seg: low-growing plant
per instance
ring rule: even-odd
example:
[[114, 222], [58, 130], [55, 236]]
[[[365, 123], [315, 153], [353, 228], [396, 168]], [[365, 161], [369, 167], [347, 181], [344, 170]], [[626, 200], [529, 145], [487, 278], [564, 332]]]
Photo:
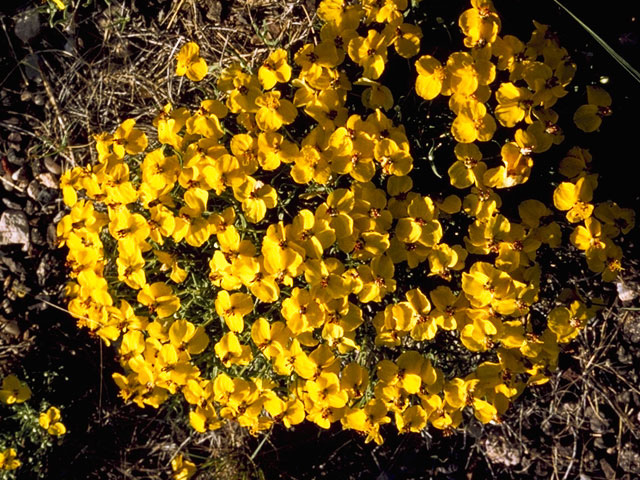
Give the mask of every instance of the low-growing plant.
[[13, 374], [4, 377], [0, 390], [0, 479], [6, 479], [15, 478], [15, 474], [20, 472], [20, 469], [27, 469], [39, 478], [44, 478], [46, 470], [46, 458], [58, 438], [66, 433], [66, 428], [62, 421], [60, 410], [54, 406], [47, 407], [46, 402], [41, 402], [38, 408], [34, 408], [31, 390], [28, 385]]
[[[634, 213], [610, 201], [594, 202], [597, 179], [588, 150], [567, 140], [563, 132], [596, 131], [611, 111], [612, 98], [599, 86], [586, 86], [586, 103], [570, 113], [564, 105], [577, 67], [548, 26], [537, 23], [528, 41], [500, 33], [502, 22], [490, 0], [474, 0], [458, 19], [465, 49], [445, 55], [424, 39], [422, 25], [408, 22], [424, 7], [404, 0], [368, 1], [322, 0], [316, 12], [322, 23], [317, 40], [291, 52], [275, 48], [255, 73], [235, 64], [202, 87], [205, 96], [196, 108], [168, 105], [153, 120], [156, 132], [151, 140], [130, 118], [113, 132], [95, 135], [98, 163], [65, 171], [60, 184], [69, 212], [56, 226], [61, 245], [69, 249], [68, 307], [80, 326], [88, 328], [117, 351], [123, 371], [112, 374], [124, 400], [156, 408], [173, 395], [182, 395], [190, 407], [189, 422], [196, 432], [207, 432], [232, 419], [257, 434], [280, 422], [288, 428], [306, 420], [328, 429], [334, 422], [361, 433], [367, 442], [383, 443], [383, 425], [392, 424], [401, 432], [456, 429], [471, 415], [483, 422], [497, 422], [527, 386], [544, 384], [557, 367], [559, 352], [594, 316], [599, 305], [571, 290], [548, 287], [546, 279], [559, 273], [563, 252], [574, 247], [584, 252], [588, 268], [605, 281], [615, 280], [622, 267], [622, 251], [615, 241], [634, 226]], [[177, 55], [176, 73], [196, 82], [207, 78], [208, 67], [196, 43], [188, 42]], [[197, 467], [181, 455], [172, 464], [178, 478], [189, 478]], [[390, 62], [412, 74], [411, 91], [402, 91], [405, 81], [386, 68]], [[441, 181], [442, 161], [446, 163], [448, 181]]]

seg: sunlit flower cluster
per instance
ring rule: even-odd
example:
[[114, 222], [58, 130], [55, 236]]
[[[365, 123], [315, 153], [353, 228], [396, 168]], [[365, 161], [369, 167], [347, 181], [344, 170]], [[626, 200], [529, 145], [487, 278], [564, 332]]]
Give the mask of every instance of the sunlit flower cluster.
[[[57, 225], [58, 240], [69, 249], [68, 308], [78, 321], [117, 350], [123, 372], [113, 374], [124, 400], [157, 407], [177, 393], [190, 405], [189, 423], [200, 433], [233, 419], [256, 434], [277, 422], [289, 427], [306, 420], [328, 429], [333, 422], [362, 433], [367, 441], [383, 442], [381, 427], [391, 422], [401, 432], [419, 432], [429, 425], [442, 430], [456, 428], [471, 414], [483, 422], [498, 421], [526, 386], [545, 383], [556, 366], [561, 344], [573, 339], [596, 311], [577, 297], [552, 309], [543, 328], [534, 327], [530, 313], [540, 298], [542, 265], [537, 251], [566, 245], [568, 224], [576, 224], [569, 241], [584, 252], [590, 269], [613, 281], [621, 267], [621, 251], [613, 239], [633, 228], [633, 212], [611, 202], [592, 204], [598, 176], [589, 171], [590, 153], [575, 146], [557, 166], [563, 177], [551, 198], [523, 200], [517, 207], [519, 218], [507, 218], [499, 191], [528, 182], [537, 156], [565, 140], [552, 107], [566, 95], [576, 67], [545, 25], [537, 24], [528, 43], [500, 32], [501, 22], [490, 0], [473, 0], [459, 21], [467, 51], [453, 52], [446, 60], [423, 54], [415, 60], [415, 92], [427, 102], [446, 95], [452, 116], [443, 133], [455, 144], [448, 172], [453, 191], [424, 195], [414, 189], [412, 140], [388, 112], [394, 104], [392, 93], [381, 81], [391, 55], [410, 58], [420, 55], [421, 28], [404, 22], [407, 0], [363, 1], [323, 0], [316, 11], [323, 23], [318, 40], [295, 51], [273, 50], [254, 74], [234, 64], [216, 79], [220, 98], [205, 99], [194, 109], [168, 105], [155, 117], [153, 133], [129, 118], [113, 132], [95, 135], [98, 163], [65, 172], [60, 182], [64, 201], [71, 211]], [[598, 89], [589, 89], [588, 104], [576, 111], [575, 122], [585, 131], [597, 129], [612, 100]], [[200, 82], [208, 71], [196, 45], [188, 42], [178, 54], [176, 74]], [[471, 372], [451, 373], [444, 345], [479, 358]], [[509, 136], [496, 157], [482, 152], [498, 131]], [[187, 479], [195, 470], [179, 456], [172, 469]], [[46, 412], [43, 428], [56, 429], [56, 412]]]

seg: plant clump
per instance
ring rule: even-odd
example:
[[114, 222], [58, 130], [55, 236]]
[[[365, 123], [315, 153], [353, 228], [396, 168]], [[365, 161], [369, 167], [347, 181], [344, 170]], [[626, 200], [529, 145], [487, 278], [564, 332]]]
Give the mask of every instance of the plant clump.
[[[66, 433], [66, 427], [62, 421], [61, 410], [54, 406], [46, 408], [47, 402], [41, 402], [39, 410], [29, 402], [32, 398], [32, 391], [25, 381], [20, 380], [15, 374], [9, 374], [3, 378], [0, 390], [0, 427], [0, 479], [10, 478], [20, 469], [27, 468], [33, 473], [41, 475], [44, 468], [41, 462], [54, 445], [56, 439]], [[21, 459], [22, 449], [28, 451], [28, 458]]]
[[[552, 298], [541, 280], [550, 270], [549, 257], [570, 245], [584, 252], [588, 268], [606, 281], [615, 281], [624, 261], [616, 240], [634, 226], [633, 212], [610, 201], [594, 202], [597, 179], [588, 149], [567, 144], [556, 105], [561, 106], [577, 68], [548, 26], [537, 23], [528, 42], [501, 33], [501, 20], [490, 0], [474, 0], [458, 20], [465, 48], [446, 57], [423, 53], [421, 26], [406, 22], [412, 10], [406, 0], [367, 1], [322, 0], [316, 13], [322, 22], [317, 41], [291, 52], [275, 48], [255, 73], [238, 63], [223, 71], [196, 108], [166, 105], [153, 122], [156, 132], [150, 139], [133, 119], [125, 120], [114, 132], [95, 135], [98, 163], [65, 171], [60, 183], [65, 203], [71, 210], [56, 226], [60, 245], [69, 248], [68, 307], [75, 319], [116, 350], [123, 371], [112, 374], [124, 400], [155, 408], [179, 394], [190, 407], [189, 422], [197, 432], [207, 432], [232, 419], [256, 434], [280, 423], [289, 428], [306, 420], [326, 429], [336, 422], [380, 445], [383, 425], [392, 424], [401, 432], [420, 432], [429, 426], [446, 431], [459, 427], [471, 414], [481, 422], [497, 422], [526, 387], [545, 383], [557, 367], [559, 352], [594, 316], [598, 305], [565, 291]], [[412, 154], [418, 142], [403, 125], [396, 94], [441, 109], [437, 138], [451, 146], [447, 184], [437, 190], [426, 186], [424, 160]], [[579, 130], [594, 132], [611, 112], [611, 98], [602, 88], [589, 86], [587, 103], [572, 116]], [[176, 73], [197, 82], [207, 77], [207, 64], [192, 41], [178, 53]], [[414, 72], [413, 92], [399, 92], [384, 84], [387, 65], [394, 59], [407, 63]], [[172, 467], [186, 478], [196, 470], [180, 457]], [[534, 199], [524, 185], [542, 181]], [[57, 429], [53, 411], [45, 428]]]

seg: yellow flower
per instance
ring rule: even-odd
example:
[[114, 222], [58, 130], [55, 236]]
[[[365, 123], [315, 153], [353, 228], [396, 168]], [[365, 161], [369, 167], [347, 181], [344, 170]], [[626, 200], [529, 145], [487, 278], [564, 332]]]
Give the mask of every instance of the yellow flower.
[[187, 480], [193, 476], [197, 469], [194, 463], [184, 459], [182, 454], [178, 454], [171, 462], [171, 467], [173, 472], [173, 480]]
[[250, 346], [241, 344], [234, 332], [229, 332], [223, 336], [220, 341], [215, 344], [214, 349], [217, 356], [226, 368], [232, 365], [246, 365], [250, 363], [253, 358]]
[[254, 306], [252, 297], [245, 293], [235, 293], [230, 295], [227, 291], [223, 290], [218, 293], [215, 302], [215, 308], [219, 316], [223, 318], [228, 328], [233, 332], [242, 332], [244, 328], [244, 317], [252, 311]]
[[477, 262], [473, 264], [468, 273], [463, 273], [462, 280], [462, 288], [468, 299], [473, 307], [480, 309], [489, 305], [501, 314], [511, 314], [515, 309], [515, 302], [516, 290], [512, 278], [506, 273], [485, 262]]
[[382, 255], [372, 259], [369, 265], [364, 265], [356, 268], [363, 282], [363, 286], [358, 296], [359, 300], [364, 303], [372, 302], [380, 302], [388, 292], [394, 292], [396, 288], [396, 282], [393, 278], [395, 269], [392, 260], [386, 255]]
[[137, 246], [145, 245], [145, 240], [149, 235], [151, 230], [148, 221], [140, 214], [136, 213], [132, 214], [126, 209], [122, 209], [111, 215], [112, 219], [109, 223], [109, 231], [112, 237], [122, 243], [129, 242]]
[[342, 30], [350, 29], [354, 29], [359, 25], [360, 21], [364, 14], [363, 7], [358, 4], [349, 5], [349, 2], [345, 0], [326, 0], [319, 3], [317, 12], [318, 16], [326, 22], [335, 25]]
[[564, 87], [566, 83], [564, 84], [555, 76], [553, 70], [545, 63], [534, 61], [529, 64], [523, 71], [523, 77], [527, 83], [529, 88], [534, 92], [532, 99], [535, 106], [541, 106], [545, 108], [549, 108], [553, 106], [559, 98], [563, 97], [568, 93]]
[[136, 123], [135, 119], [128, 119], [121, 124], [113, 135], [113, 142], [112, 146], [114, 154], [119, 158], [123, 158], [125, 154], [134, 155], [142, 152], [147, 148], [148, 142], [146, 134], [140, 130], [135, 128], [134, 127]]
[[173, 290], [170, 286], [163, 282], [156, 282], [150, 285], [146, 285], [138, 292], [137, 297], [138, 302], [148, 307], [150, 313], [156, 313], [159, 318], [165, 318], [174, 314], [180, 307], [180, 298], [173, 294]]
[[206, 348], [209, 343], [209, 338], [202, 326], [197, 327], [190, 322], [183, 320], [177, 320], [171, 324], [168, 335], [171, 343], [179, 352], [186, 352], [191, 355], [202, 353]]
[[270, 359], [275, 356], [282, 355], [288, 343], [292, 332], [287, 328], [283, 322], [277, 321], [270, 324], [263, 316], [253, 322], [251, 329], [251, 338], [255, 345], [266, 357]]
[[590, 217], [594, 209], [593, 205], [589, 203], [593, 197], [593, 191], [598, 182], [594, 175], [580, 177], [575, 183], [567, 182], [563, 182], [556, 187], [553, 197], [554, 204], [556, 208], [562, 211], [567, 211], [567, 219], [572, 223], [576, 223]]
[[305, 382], [305, 387], [308, 397], [316, 407], [322, 406], [323, 407], [329, 406], [335, 408], [341, 408], [345, 406], [349, 398], [348, 394], [340, 389], [340, 381], [338, 377], [335, 373], [327, 372], [323, 372], [318, 376]]
[[499, 104], [495, 110], [496, 117], [502, 126], [512, 127], [524, 119], [531, 123], [530, 115], [533, 104], [531, 92], [524, 88], [517, 87], [512, 83], [502, 83], [496, 93], [496, 98]]
[[395, 141], [385, 138], [377, 143], [374, 150], [375, 159], [380, 163], [383, 172], [387, 175], [406, 176], [413, 168], [413, 160], [409, 152], [399, 147]]
[[512, 35], [506, 35], [503, 37], [496, 37], [496, 41], [492, 45], [492, 54], [497, 57], [497, 68], [500, 70], [508, 70], [510, 73], [509, 81], [514, 82], [521, 79], [524, 70], [529, 62], [533, 59], [525, 54], [526, 45], [516, 37]]
[[420, 49], [420, 43], [422, 36], [422, 31], [419, 26], [406, 23], [402, 23], [402, 17], [399, 18], [385, 27], [386, 30], [392, 30], [393, 34], [387, 35], [393, 39], [393, 43], [396, 50], [399, 55], [405, 58], [410, 58], [418, 54]]
[[574, 317], [571, 311], [565, 307], [556, 307], [549, 313], [548, 320], [548, 328], [556, 335], [558, 343], [568, 343], [579, 334], [580, 327], [582, 326], [578, 318]]
[[199, 46], [194, 42], [189, 42], [182, 47], [176, 57], [177, 63], [175, 75], [182, 76], [186, 75], [191, 81], [201, 81], [206, 76], [208, 69], [206, 62], [199, 56], [200, 50]]
[[477, 140], [483, 142], [491, 140], [496, 129], [496, 123], [492, 116], [488, 113], [485, 105], [478, 102], [474, 102], [464, 106], [454, 120], [452, 124], [451, 130], [456, 141], [463, 143], [471, 143]]
[[255, 180], [253, 177], [247, 176], [244, 182], [233, 189], [234, 196], [238, 201], [242, 202], [242, 209], [245, 214], [247, 221], [254, 223], [260, 222], [265, 216], [268, 209], [274, 208], [277, 204], [277, 192], [271, 185], [265, 184], [261, 181]]
[[402, 433], [409, 432], [413, 432], [417, 433], [423, 430], [427, 424], [427, 414], [421, 406], [417, 405], [413, 405], [400, 412], [395, 412], [395, 420], [398, 431]]
[[61, 421], [61, 417], [60, 410], [52, 405], [47, 411], [40, 414], [39, 419], [39, 423], [42, 428], [46, 430], [51, 435], [58, 436], [62, 435], [66, 433], [66, 428]]
[[474, 184], [477, 186], [481, 184], [483, 175], [487, 168], [485, 163], [481, 161], [483, 157], [481, 152], [475, 143], [458, 143], [454, 149], [454, 153], [457, 159], [451, 166], [448, 171], [451, 184], [455, 187], [461, 189], [467, 188]]
[[203, 405], [197, 407], [195, 411], [190, 411], [189, 416], [190, 424], [197, 432], [204, 433], [209, 430], [214, 430], [219, 428], [222, 426], [222, 422], [211, 403], [207, 402]]
[[265, 90], [269, 90], [274, 87], [278, 83], [287, 83], [291, 77], [291, 68], [287, 61], [287, 52], [283, 49], [280, 48], [272, 52], [264, 63], [259, 67], [258, 76], [260, 82]]
[[364, 68], [363, 76], [373, 80], [377, 80], [381, 76], [387, 62], [387, 47], [391, 44], [390, 39], [387, 35], [379, 33], [373, 29], [369, 29], [366, 38], [362, 37], [355, 37], [349, 42], [348, 49], [348, 53], [351, 59], [359, 65]]
[[287, 326], [296, 336], [306, 331], [312, 331], [322, 325], [325, 319], [325, 313], [320, 306], [309, 290], [303, 290], [297, 287], [292, 290], [291, 297], [284, 300], [282, 304], [281, 314], [286, 320]]
[[443, 65], [436, 59], [428, 54], [419, 58], [415, 64], [418, 75], [415, 86], [417, 94], [426, 100], [431, 100], [439, 95], [448, 76], [447, 71]]
[[261, 95], [261, 86], [258, 78], [254, 75], [250, 75], [240, 71], [232, 78], [230, 87], [232, 87], [226, 102], [226, 105], [232, 113], [247, 112], [255, 112], [258, 108], [255, 102], [257, 97]]
[[311, 145], [305, 145], [300, 151], [300, 155], [295, 158], [295, 163], [291, 170], [291, 176], [296, 183], [301, 184], [306, 184], [312, 181], [323, 185], [328, 182], [331, 175], [331, 167], [326, 155], [319, 152], [318, 149]]
[[121, 242], [118, 248], [119, 254], [116, 260], [118, 271], [118, 279], [126, 284], [133, 289], [138, 290], [146, 285], [146, 278], [144, 269], [145, 263], [142, 253], [138, 246], [131, 242]]
[[141, 168], [143, 181], [157, 191], [172, 187], [177, 179], [180, 171], [180, 165], [177, 157], [174, 155], [166, 157], [161, 149], [157, 149], [145, 155]]
[[8, 448], [3, 451], [0, 451], [0, 471], [4, 470], [7, 471], [14, 470], [21, 466], [21, 462], [17, 458], [17, 451], [13, 448]]
[[[467, 96], [473, 95], [477, 91], [480, 84], [481, 77], [481, 73], [475, 60], [471, 54], [464, 52], [454, 52], [448, 58], [446, 67], [450, 75], [450, 85], [452, 93]], [[484, 77], [490, 77], [490, 72], [485, 72]], [[485, 78], [483, 84], [485, 84], [488, 78]]]
[[281, 93], [278, 91], [271, 91], [263, 94], [255, 99], [255, 104], [259, 107], [255, 117], [256, 122], [259, 128], [264, 131], [273, 131], [277, 130], [283, 125], [287, 125], [292, 123], [297, 115], [297, 110], [291, 102], [285, 99], [281, 99]]
[[384, 110], [388, 110], [392, 108], [394, 104], [392, 94], [390, 89], [377, 81], [367, 79], [364, 77], [354, 82], [354, 84], [367, 86], [367, 87], [362, 94], [362, 102], [365, 107], [374, 110], [377, 108], [381, 108]]
[[65, 3], [61, 0], [51, 0], [54, 4], [59, 10], [64, 10], [66, 7]]
[[588, 104], [580, 106], [575, 113], [573, 118], [575, 123], [578, 128], [585, 132], [592, 132], [598, 129], [602, 122], [602, 118], [611, 115], [612, 111], [610, 107], [612, 102], [611, 96], [602, 88], [593, 86], [587, 86], [587, 90]]
[[187, 134], [199, 134], [206, 138], [218, 139], [225, 135], [219, 120], [226, 116], [228, 112], [227, 108], [223, 103], [218, 100], [203, 100], [199, 108], [194, 115], [186, 119]]
[[10, 374], [3, 379], [2, 386], [0, 390], [0, 402], [7, 404], [22, 403], [28, 400], [31, 396], [31, 391], [27, 384], [19, 380], [14, 374]]
[[168, 102], [162, 109], [153, 121], [153, 125], [157, 128], [158, 142], [172, 146], [179, 151], [182, 147], [184, 137], [178, 134], [182, 129], [187, 121], [190, 117], [190, 111], [184, 108], [173, 109], [172, 105]]
[[620, 233], [625, 234], [629, 233], [635, 225], [635, 213], [633, 209], [626, 208], [622, 208], [615, 202], [610, 201], [599, 204], [595, 209], [594, 214], [603, 224], [603, 231], [605, 231], [608, 237], [613, 238], [617, 237]]
[[281, 421], [286, 428], [290, 428], [292, 425], [296, 425], [304, 421], [305, 415], [304, 406], [302, 402], [296, 398], [290, 398], [286, 402], [280, 399], [276, 394], [271, 391], [264, 403], [265, 410], [277, 421]]
[[462, 13], [459, 19], [459, 25], [466, 37], [463, 43], [469, 48], [480, 46], [494, 42], [501, 27], [501, 22], [498, 16], [491, 0], [471, 0], [472, 8]]

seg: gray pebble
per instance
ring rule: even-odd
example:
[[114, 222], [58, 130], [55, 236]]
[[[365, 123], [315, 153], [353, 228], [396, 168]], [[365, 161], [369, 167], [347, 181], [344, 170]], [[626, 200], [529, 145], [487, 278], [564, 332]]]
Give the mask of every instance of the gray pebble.
[[36, 9], [30, 9], [18, 16], [16, 20], [14, 29], [16, 36], [26, 43], [36, 36], [40, 33], [41, 25], [39, 15]]
[[46, 172], [47, 173], [42, 173], [38, 175], [36, 177], [39, 182], [44, 186], [50, 189], [57, 189], [58, 187], [58, 182], [57, 180], [52, 173]]
[[22, 211], [10, 209], [10, 210], [4, 211], [0, 217], [0, 245], [9, 245], [14, 244], [21, 245], [26, 252], [29, 242], [29, 227], [26, 215]]
[[45, 157], [44, 162], [45, 168], [51, 173], [55, 175], [60, 175], [62, 170], [61, 165], [57, 162], [51, 157]]

